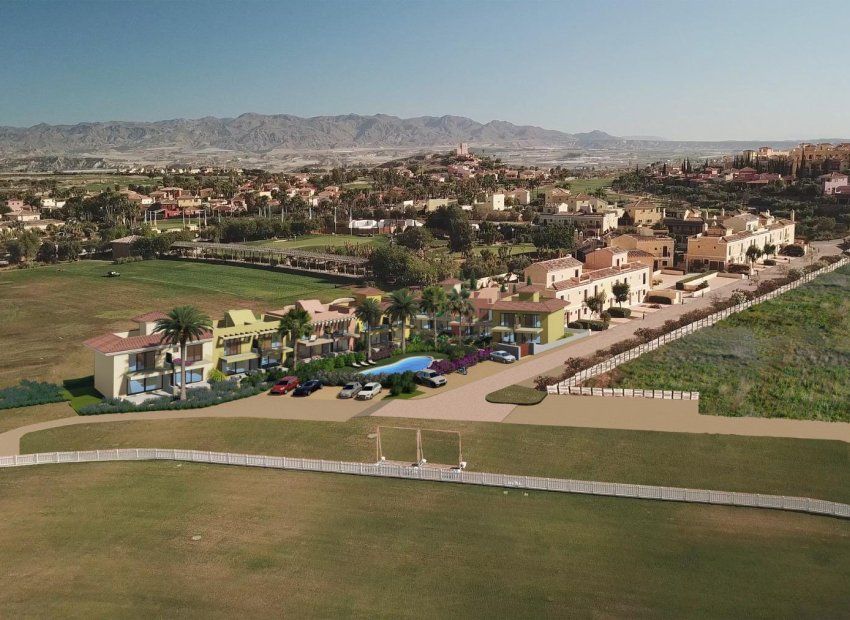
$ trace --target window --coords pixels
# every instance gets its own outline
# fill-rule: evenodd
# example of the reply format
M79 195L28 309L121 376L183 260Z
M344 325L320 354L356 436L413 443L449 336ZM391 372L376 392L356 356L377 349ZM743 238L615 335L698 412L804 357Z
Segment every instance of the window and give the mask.
M129 355L129 372L138 372L148 370L155 368L156 362L156 351L150 351L146 352L133 354Z
M241 353L241 342L238 338L231 339L225 340L224 345L224 353L226 356L235 355Z
M127 393L131 395L141 393L153 391L161 387L161 377L157 376L158 377L140 378L129 378L127 385Z
M192 363L197 362L201 360L203 356L203 345L199 344L187 345L185 364L186 363Z
M185 372L186 376L186 384L188 385L200 382L203 380L203 371L200 369L189 369L187 368ZM174 371L173 385L180 386L181 373L178 371Z

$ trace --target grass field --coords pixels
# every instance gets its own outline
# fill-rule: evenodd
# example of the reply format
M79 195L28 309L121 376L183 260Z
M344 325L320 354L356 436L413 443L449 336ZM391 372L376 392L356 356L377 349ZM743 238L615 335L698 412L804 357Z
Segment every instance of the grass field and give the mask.
M4 527L0 529L0 559L6 579L0 593L0 606L8 617L166 617L215 618L252 617L500 618L541 617L845 617L850 601L850 524L826 518L755 510L576 496L342 476L168 463L109 463L25 468L0 472Z
M23 452L149 447L195 449L371 462L377 457L374 433L378 425L453 430L462 432L463 454L471 470L517 474L794 495L850 502L850 445L842 442L695 434L685 434L503 424L358 417L343 423L257 419L220 419L133 421L124 421L58 428L25 435L20 443ZM386 449L396 446L402 460L415 459L415 441L403 437L397 442L387 438ZM426 439L423 446L426 454L446 449L444 440Z
M127 320L142 313L189 303L196 305L216 318L232 308L274 309L300 298L319 298L327 301L344 295L344 291L317 277L273 272L258 269L171 261L147 261L116 266L104 261L82 261L77 263L0 272L0 311L5 319L0 324L0 341L14 346L7 349L0 363L0 386L10 385L24 378L58 381L85 376L93 371L91 353L82 346L83 340L107 331L129 328ZM103 278L103 273L116 268L121 274L121 278Z
M850 422L850 290L850 268L846 267L771 301L757 305L710 328L697 332L620 367L614 373L593 383L607 382L622 387L700 391L700 412L718 415L798 418Z
M536 389L518 385L512 385L493 392L486 396L487 401L493 403L525 405L536 405L543 401L546 397L547 393Z

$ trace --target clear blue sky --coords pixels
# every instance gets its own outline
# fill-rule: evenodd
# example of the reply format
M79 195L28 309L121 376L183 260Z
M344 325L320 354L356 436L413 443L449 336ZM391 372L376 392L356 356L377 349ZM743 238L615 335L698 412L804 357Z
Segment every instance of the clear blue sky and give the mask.
M245 112L296 114L300 116L385 113L400 116L455 114L485 122L495 119L573 132L601 129L617 135L658 135L673 139L792 139L850 136L850 78L847 60L850 36L850 0L786 1L680 0L516 1L416 1L216 2L134 0L94 1L0 0L0 125L26 126L41 123L235 116Z

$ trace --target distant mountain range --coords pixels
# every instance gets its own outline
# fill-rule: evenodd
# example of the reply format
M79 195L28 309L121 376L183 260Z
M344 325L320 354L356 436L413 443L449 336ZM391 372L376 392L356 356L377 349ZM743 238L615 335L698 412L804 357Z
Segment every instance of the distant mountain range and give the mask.
M0 154L7 157L131 152L158 149L182 152L229 151L237 153L265 154L274 151L313 151L343 149L417 148L444 146L465 142L478 146L519 147L586 148L622 143L622 139L597 130L586 133L569 134L533 126L519 126L505 121L493 121L483 124L468 118L455 116L403 118L379 114L371 116L351 115L304 118L290 115L263 115L250 113L234 118L179 119L153 122L123 122L117 121L60 125L41 124L27 128L0 127Z

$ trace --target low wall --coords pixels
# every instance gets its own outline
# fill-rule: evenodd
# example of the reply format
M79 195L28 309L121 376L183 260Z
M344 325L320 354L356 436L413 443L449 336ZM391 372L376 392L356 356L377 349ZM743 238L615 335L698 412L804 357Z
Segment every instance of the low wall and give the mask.
M586 387L570 386L564 391L559 392L565 395L615 397L626 397L647 398L671 400L680 400L695 401L699 400L699 392L676 391L670 390L651 390L620 388L594 388Z

